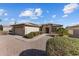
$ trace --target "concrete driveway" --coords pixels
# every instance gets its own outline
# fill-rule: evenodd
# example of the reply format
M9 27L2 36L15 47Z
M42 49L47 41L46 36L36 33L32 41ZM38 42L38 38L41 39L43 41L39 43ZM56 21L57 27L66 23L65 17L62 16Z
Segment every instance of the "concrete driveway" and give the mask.
M40 50L40 52L42 51L45 51L45 48L46 48L46 42L49 38L52 38L46 35L46 34L43 34L38 36L32 39L26 39L21 37L21 36L16 36L16 35L0 35L0 57L2 55L2 56L18 56L18 55L28 55L28 54L31 55L37 52L36 51L34 52L34 49L38 50L39 51ZM29 52L27 53L27 51L30 51L31 48L31 52ZM40 55L43 55L43 53L41 54L41 53L39 53ZM33 50L33 51L32 51ZM24 51L25 51L25 52ZM24 53L23 52L24 52ZM37 54L38 55L38 54Z

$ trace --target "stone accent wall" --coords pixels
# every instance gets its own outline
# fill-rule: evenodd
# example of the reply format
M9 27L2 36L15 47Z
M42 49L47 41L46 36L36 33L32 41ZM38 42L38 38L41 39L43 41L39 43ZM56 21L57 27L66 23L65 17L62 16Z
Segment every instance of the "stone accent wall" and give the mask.
M44 26L42 26L42 32L45 33L46 33L46 28L49 28L49 33L53 32L52 31L52 26L48 25Z

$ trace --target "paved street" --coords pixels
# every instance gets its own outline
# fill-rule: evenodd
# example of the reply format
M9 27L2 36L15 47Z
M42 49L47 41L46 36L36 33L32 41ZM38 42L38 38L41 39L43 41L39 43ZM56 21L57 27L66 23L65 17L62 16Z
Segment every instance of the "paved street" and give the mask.
M27 39L20 37L22 36L10 35L0 35L0 55L5 56L16 56L21 55L19 54L23 51L26 51L30 49L35 49L45 51L46 45L46 41L49 40L47 39L51 37L45 35L45 34L38 36L32 39ZM32 50L32 52L33 52L33 51ZM28 54L29 54L29 53L28 52Z

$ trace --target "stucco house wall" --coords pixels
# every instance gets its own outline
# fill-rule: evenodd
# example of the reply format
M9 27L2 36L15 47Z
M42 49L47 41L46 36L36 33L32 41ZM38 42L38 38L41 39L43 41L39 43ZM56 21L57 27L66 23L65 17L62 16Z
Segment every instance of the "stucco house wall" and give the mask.
M70 35L72 35L74 37L79 37L79 26L78 25L76 26L67 27L67 29Z
M13 34L17 35L21 35L22 36L31 32L35 32L39 31L39 27L37 26L30 25L26 24L28 25L24 24L15 24L17 25L13 25L12 32Z
M70 29L68 31L69 34L73 35L73 31L74 30Z
M3 26L3 31L10 32L8 31L12 29L12 26Z
M31 32L35 32L39 31L39 27L33 27L25 26L25 34L27 34Z

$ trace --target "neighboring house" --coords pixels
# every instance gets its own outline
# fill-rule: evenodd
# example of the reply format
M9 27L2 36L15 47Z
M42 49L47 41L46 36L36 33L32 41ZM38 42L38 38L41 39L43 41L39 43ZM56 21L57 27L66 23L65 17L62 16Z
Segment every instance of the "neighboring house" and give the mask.
M21 35L22 36L31 32L38 32L39 30L39 26L35 24L31 23L25 23L27 24L22 23L24 24L18 24L12 25L12 33L16 35Z
M10 26L3 26L3 31L8 32L9 34L9 32L12 28L12 26L8 25Z
M71 36L75 37L79 37L79 25L73 25L75 26L70 26L66 27L66 28Z
M43 24L41 27L41 31L44 33L48 33L53 34L51 33L56 33L56 29L63 27L63 25L57 24Z

